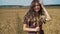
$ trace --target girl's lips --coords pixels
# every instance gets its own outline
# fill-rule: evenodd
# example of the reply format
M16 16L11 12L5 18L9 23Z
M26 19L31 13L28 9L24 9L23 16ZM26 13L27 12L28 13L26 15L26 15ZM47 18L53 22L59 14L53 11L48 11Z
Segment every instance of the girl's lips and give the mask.
M39 10L39 8L35 8L35 10Z

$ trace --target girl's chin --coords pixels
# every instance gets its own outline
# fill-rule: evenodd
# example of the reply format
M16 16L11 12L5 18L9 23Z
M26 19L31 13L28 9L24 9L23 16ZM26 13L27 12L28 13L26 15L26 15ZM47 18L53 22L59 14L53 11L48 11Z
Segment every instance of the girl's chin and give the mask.
M34 11L37 12L38 12L38 10Z

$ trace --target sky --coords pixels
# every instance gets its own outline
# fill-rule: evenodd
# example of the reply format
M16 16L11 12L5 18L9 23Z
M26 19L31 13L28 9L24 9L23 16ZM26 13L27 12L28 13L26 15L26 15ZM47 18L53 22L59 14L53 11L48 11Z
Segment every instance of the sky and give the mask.
M24 6L30 5L30 4L32 0L0 0L0 5L26 5ZM60 0L43 0L44 5L48 5L55 4L60 4Z

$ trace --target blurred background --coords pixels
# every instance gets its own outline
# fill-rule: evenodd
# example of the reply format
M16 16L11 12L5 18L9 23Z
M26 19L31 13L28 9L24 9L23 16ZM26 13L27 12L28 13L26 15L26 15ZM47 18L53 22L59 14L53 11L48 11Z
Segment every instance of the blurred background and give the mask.
M0 34L27 34L27 32L24 32L22 26L23 28L23 20L24 16L27 12L28 10L29 12L30 3L33 1L31 0L0 0ZM59 17L60 13L60 0L43 0L44 5L50 16L51 16L52 20L48 22L47 21L45 25L44 23L42 27L44 31L44 34L60 34L60 15Z

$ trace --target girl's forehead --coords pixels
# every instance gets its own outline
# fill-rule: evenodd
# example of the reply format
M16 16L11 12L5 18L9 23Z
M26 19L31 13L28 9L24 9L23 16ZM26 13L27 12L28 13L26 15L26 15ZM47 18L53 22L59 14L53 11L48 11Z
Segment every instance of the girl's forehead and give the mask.
M40 5L40 4L36 2L34 5Z
M40 4L36 2L35 5L36 5Z

